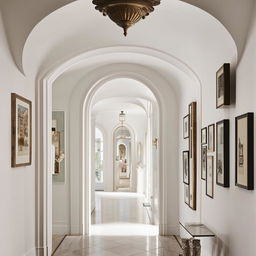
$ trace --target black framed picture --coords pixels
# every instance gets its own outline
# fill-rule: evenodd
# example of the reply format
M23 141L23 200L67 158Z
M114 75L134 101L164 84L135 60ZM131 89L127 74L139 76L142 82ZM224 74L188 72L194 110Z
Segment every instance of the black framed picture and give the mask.
M185 184L184 185L184 201L189 207L190 201L189 202L190 199L190 195L189 197L190 193L190 190L189 185Z
M250 190L254 190L254 113L246 113L246 114L236 117L235 128L235 136L236 136L235 140L236 146L235 150L236 154L236 163L235 182L236 186Z
M216 123L216 183L221 186L225 187L229 187L229 171L230 173L229 166L229 149L229 120L225 119Z
M207 128L205 127L201 129L201 144L207 144Z
M212 156L207 156L207 163L206 180L206 195L212 198L213 198L214 184L213 176L214 174L213 169L214 171L214 157Z
M224 63L219 69L216 74L216 108L220 108L222 106L226 105L230 105L230 64L228 63Z
M184 139L189 138L189 114L187 115L183 118L183 137Z
M189 165L189 151L183 151L183 182L188 185L189 185L190 174Z
M215 150L215 124L212 124L208 126L208 151L210 152L214 152Z
M207 145L202 145L201 150L201 179L206 180L207 163Z

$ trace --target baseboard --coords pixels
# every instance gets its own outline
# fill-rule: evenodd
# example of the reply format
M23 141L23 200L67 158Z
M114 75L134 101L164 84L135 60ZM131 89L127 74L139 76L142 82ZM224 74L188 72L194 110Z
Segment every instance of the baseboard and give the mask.
M24 254L24 256L36 256L36 248L31 248L29 251Z
M65 234L69 234L70 232L70 225L66 223L64 223L58 222L60 223L53 223L52 230L53 230L53 234L58 234L62 235Z

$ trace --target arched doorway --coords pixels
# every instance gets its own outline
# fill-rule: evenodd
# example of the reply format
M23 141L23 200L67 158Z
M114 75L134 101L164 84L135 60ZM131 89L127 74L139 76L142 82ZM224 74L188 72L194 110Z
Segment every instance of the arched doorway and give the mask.
M132 152L133 148L132 135L128 128L125 126L120 126L115 129L115 130L113 134L113 140L114 144L113 144L114 165L113 163L114 171L114 186L113 190L116 191L128 191L128 192L132 191L132 179L133 175L132 164L133 159L132 158Z
M87 75L88 81L83 83L78 91L73 93L75 96L79 95L78 100L71 99L70 111L76 112L80 119L79 124L83 124L84 129L80 130L73 126L71 128L71 134L82 134L83 140L75 139L71 142L79 148L78 154L76 153L71 166L81 164L80 157L89 152L90 130L91 129L89 117L92 98L95 93L105 82L115 78L127 77L141 82L153 92L159 105L159 142L158 146L159 154L159 177L158 182L160 185L159 196L159 225L161 234L166 234L169 232L174 233L178 225L178 203L176 198L169 198L167 204L167 193L166 189L167 177L170 182L172 190L177 192L178 188L176 183L177 173L172 171L167 174L167 170L177 170L176 162L171 160L177 158L175 146L176 135L178 132L176 117L177 110L176 101L176 97L168 83L161 74L154 73L151 69L134 64L117 65L113 64L93 70L94 76ZM37 163L39 176L38 178L39 184L38 188L39 194L38 207L45 210L38 218L39 242L44 241L45 231L49 232L47 213L47 206L50 202L50 195L47 191L47 179L48 161L42 162L41 159L48 159L47 145L50 145L50 137L47 130L51 127L50 111L51 107L51 86L54 81L71 63L64 65L40 81L40 87L38 97L38 111L45 114L38 117L38 133L43 135L38 137L38 149L40 157ZM88 234L89 225L88 216L85 216L85 212L79 214L82 210L81 206L90 204L89 193L82 198L77 197L75 202L72 203L71 215L79 216L78 221L71 217L71 233ZM76 194L76 190L83 190L81 186L77 186L81 181L87 188L90 183L88 178L85 174L90 169L87 165L91 160L87 158L82 164L81 172L78 176L81 178L78 183L74 182L71 189L72 193ZM173 211L169 218L169 228L167 221L168 211L170 204ZM70 117L70 121L75 124L78 120L77 117ZM183 65L182 67L187 70L190 75L197 79L187 67ZM170 129L173 136L169 137ZM72 177L72 181L76 180L76 177ZM171 59L169 64L173 62L172 57ZM174 144L169 142L174 140ZM78 58L79 62L82 59ZM182 65L180 62L178 66Z

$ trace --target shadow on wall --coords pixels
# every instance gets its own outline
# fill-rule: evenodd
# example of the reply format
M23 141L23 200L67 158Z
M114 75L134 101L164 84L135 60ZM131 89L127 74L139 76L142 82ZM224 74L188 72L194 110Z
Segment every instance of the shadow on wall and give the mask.
M213 247L213 250L212 255L215 256L225 256L229 255L229 246L228 244L224 244L224 243L220 238L216 237L215 239L215 243ZM227 237L226 236L225 241L229 241L229 238Z

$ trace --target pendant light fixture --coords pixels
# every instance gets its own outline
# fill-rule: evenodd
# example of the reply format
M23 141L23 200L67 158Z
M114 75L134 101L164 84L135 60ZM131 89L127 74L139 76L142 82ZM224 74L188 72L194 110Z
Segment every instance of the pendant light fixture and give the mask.
M154 6L159 5L161 0L93 0L93 4L96 4L96 9L103 13L104 16L107 16L119 26L123 28L125 37L127 34L128 28L132 26L142 19L149 15L150 13L154 11Z

